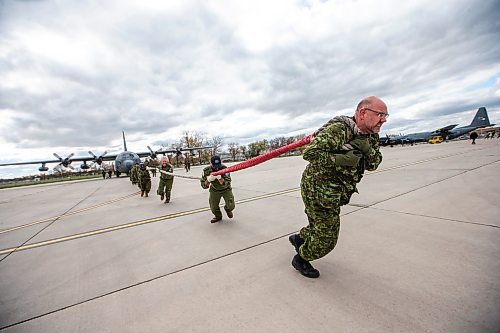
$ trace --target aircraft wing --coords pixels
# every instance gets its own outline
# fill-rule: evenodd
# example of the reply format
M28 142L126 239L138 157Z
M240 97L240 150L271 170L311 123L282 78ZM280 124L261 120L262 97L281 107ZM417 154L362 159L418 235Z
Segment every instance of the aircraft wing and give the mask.
M173 153L180 154L184 151L194 151L196 150L211 149L215 147L211 146L201 146L199 147L180 148L170 149L166 149L168 150L161 149L155 152L157 154L162 154L164 155L169 153ZM140 155L139 155L139 156L143 157Z
M211 146L204 146L200 147L196 147L184 148L180 148L181 151L190 151L206 149L212 149L215 147Z
M138 152L140 153L136 153L140 158L147 157L148 157L152 155L151 152ZM155 155L161 152L158 151L153 153L155 154Z
M458 124L452 124L436 130L431 133L436 134L443 134L450 133L448 132L455 128Z
M454 125L449 125L440 129L436 130L439 131L449 131L456 127L459 124L452 124Z
M93 157L89 156L90 157L80 157L58 160L55 159L53 160L28 161L19 162L5 163L0 164L0 166L9 166L22 165L39 164L60 163L64 163L70 164L73 162L94 162L97 160ZM115 159L117 155L107 155L102 157L101 156L102 161L110 161L115 160Z
M56 163L60 163L60 160L46 160L42 161L32 161L18 162L6 163L0 164L0 166L5 166L24 165L37 164Z

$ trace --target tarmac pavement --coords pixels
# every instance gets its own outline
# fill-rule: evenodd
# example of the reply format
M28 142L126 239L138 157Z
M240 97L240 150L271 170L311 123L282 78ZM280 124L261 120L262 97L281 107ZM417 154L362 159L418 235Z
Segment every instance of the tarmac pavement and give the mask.
M312 263L322 273L319 279L306 279L289 264L295 252L287 238L307 223L299 190L300 178L306 163L300 156L280 158L231 174L236 206L234 218L211 224L212 215L208 207L208 192L195 180L175 178L171 204L161 203L155 192L159 177L155 178L149 198L141 198L137 188L126 178L100 180L0 190L0 332L284 332L295 331L322 332L500 332L500 143L496 140L478 140L474 147L467 141L382 148L384 159L378 170L365 175L349 205L342 207L340 240L334 252ZM200 176L202 167L193 167L187 175ZM174 172L186 176L182 168Z

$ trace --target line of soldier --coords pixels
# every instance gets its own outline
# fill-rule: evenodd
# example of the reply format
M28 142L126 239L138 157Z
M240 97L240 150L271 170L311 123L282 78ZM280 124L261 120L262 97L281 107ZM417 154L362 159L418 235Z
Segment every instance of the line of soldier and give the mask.
M221 162L220 157L216 155L211 158L211 164L203 169L200 181L202 189L209 189L209 205L214 216L211 221L212 224L222 220L222 213L219 206L221 199L224 198L225 205L224 209L228 217L232 219L235 206L234 196L232 191L230 174L228 173L217 176L211 176L211 173L226 168ZM143 163L137 164L132 167L130 174L130 179L133 185L138 185L141 191L141 197L148 197L151 189L151 176L149 171L156 173L157 169L160 173L160 178L157 190L157 194L162 202L169 203L171 199L171 194L173 185L174 177L173 173L174 169L167 156L163 157L158 166L155 160L147 160ZM191 168L186 166L186 172ZM188 177L190 178L199 179L195 177Z

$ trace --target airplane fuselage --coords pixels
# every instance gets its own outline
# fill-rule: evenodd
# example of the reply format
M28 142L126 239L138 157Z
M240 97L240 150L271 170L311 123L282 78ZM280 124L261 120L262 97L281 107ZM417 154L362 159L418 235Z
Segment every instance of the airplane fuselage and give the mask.
M463 126L465 127L456 128L451 131L450 130L450 134L446 136L446 139L454 139L466 134L470 132L480 128L486 127L488 126Z
M139 155L135 153L129 151L125 151L117 155L115 159L114 167L116 172L119 173L129 173L132 167L136 164L140 164L141 161Z

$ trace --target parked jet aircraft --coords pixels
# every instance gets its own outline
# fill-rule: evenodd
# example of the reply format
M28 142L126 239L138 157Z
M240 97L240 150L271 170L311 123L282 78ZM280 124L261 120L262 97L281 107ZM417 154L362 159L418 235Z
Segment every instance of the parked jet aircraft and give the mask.
M420 142L426 142L433 137L439 135L445 140L449 140L457 138L462 135L466 134L476 129L496 125L494 124L490 124L486 108L484 107L480 107L477 112L470 125L461 127L455 128L458 124L449 125L445 127L433 131L427 132L413 133L405 135L381 137L379 141L381 146L389 145Z
M145 152L135 153L127 150L125 135L122 131L124 151L116 155L107 155L107 150L99 156L97 156L89 150L90 157L82 157L72 158L74 154L72 153L63 159L58 155L54 153L57 160L31 161L23 162L5 163L0 165L1 166L26 165L31 164L41 164L41 168L37 169L41 172L50 170L45 164L52 163L57 163L56 168L62 166L72 168L71 163L74 162L83 162L80 166L80 168L85 170L91 167L87 162L96 163L100 166L103 161L114 161L114 170L117 177L122 173L129 173L134 164L140 164L140 157L150 157L155 158L160 154L166 155L164 154L174 153L177 155L181 155L183 151L193 151L214 148L209 146L169 149L161 149L157 151L153 151L148 145L149 152Z

